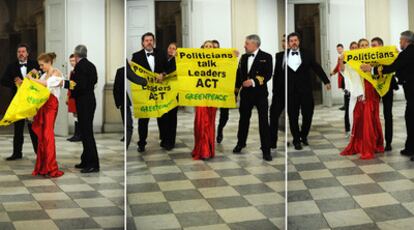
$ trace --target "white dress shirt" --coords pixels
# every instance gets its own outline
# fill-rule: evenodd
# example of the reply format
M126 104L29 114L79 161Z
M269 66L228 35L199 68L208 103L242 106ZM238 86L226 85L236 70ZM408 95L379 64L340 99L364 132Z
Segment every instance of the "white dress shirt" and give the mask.
M294 51L294 50L291 49L288 55L288 58L287 63L290 68L294 71L296 72L296 71L302 63L299 49ZM292 52L297 52L298 54L293 55Z
M25 66L21 66L20 69L22 75L24 78L27 74L27 61L25 62L19 62L20 65L25 64Z
M250 54L253 54L253 56L249 56L247 62L247 73L250 73L251 68L256 57L259 50L258 48L257 50ZM250 79L252 82L252 87L255 87L255 84L254 79Z
M154 72L155 68L155 59L154 55L147 55L149 54L147 53L152 53L154 54L154 50L151 52L147 52L149 51L145 50L145 54L150 67L152 72Z

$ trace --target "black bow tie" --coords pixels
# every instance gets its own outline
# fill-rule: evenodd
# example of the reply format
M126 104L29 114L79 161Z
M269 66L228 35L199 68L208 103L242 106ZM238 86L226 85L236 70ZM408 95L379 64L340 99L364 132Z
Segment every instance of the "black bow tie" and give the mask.
M247 57L251 57L249 56L254 57L254 54L252 52L251 54L247 54Z
M293 51L292 53L292 57L294 55L298 55L300 54L296 51L297 52Z
M27 67L27 63L23 63L18 65L20 66L18 67L23 67L23 66Z
M152 51L151 53L147 53L147 57L152 56L150 55L154 56L154 53Z

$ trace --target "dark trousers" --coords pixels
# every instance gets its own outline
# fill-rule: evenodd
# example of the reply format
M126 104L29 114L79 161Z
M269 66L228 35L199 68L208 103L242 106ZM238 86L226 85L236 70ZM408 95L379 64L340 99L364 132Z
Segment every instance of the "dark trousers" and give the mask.
M24 128L26 121L25 119L18 121L14 123L14 129L13 148L13 155L18 157L22 157L22 149L24 141ZM31 129L32 124L28 122L28 124L27 124L32 143L35 154L37 151L38 142L36 134L32 131L32 127Z
M306 140L309 133L312 121L314 110L314 102L312 94L302 94L296 93L298 94L293 94L289 95L288 100L288 110L289 122L291 133L293 137L293 144L296 144L300 143L301 138ZM300 130L299 128L299 113L303 114L302 115L302 125Z
M125 112L124 106L121 106L120 109L122 120L122 121L125 126L125 119L126 121L126 137L124 138L126 142L127 150L130 144L133 132L133 122L131 110L130 106L127 106ZM126 114L124 113L126 112Z
M412 85L404 84L403 87L406 100L406 104L405 117L406 124L407 138L405 144L405 149L409 151L410 152L414 152L414 86Z
M168 146L175 147L176 136L177 122L177 118L178 106L159 118L157 118L157 123L159 131L159 137L162 146ZM146 140L148 135L148 130L149 118L139 118L138 121L138 130L139 138L138 145L143 147L147 144Z
M161 138L162 146L165 146L174 147L176 142L177 119L177 117L178 107L175 107L167 113L165 113L162 117L161 115L159 126L162 133Z
M350 93L349 92L345 92L344 95L344 100L345 116L344 115L345 130L346 132L350 132L351 126L350 128L349 111L350 95Z
M76 98L76 106L78 114L78 123L80 131L81 137L82 135L83 152L81 156L81 165L87 168L90 167L99 169L99 160L93 130L93 125L94 115L96 107L96 100L94 94L89 94L87 95L83 95Z
M240 115L237 138L238 136L238 146L245 146L248 135L249 128L250 124L250 120L253 107L256 107L258 111L259 123L259 129L261 144L261 148L264 155L270 154L270 131L268 119L269 110L268 109L268 102L267 97L258 97L255 95L248 92L243 92L242 90L241 95L239 111Z
M279 119L282 113L285 108L285 98L283 94L283 96L273 95L272 100L272 104L270 110L270 138L271 146L276 146L278 138Z
M220 112L219 123L217 128L218 132L216 133L222 133L224 128L226 125L229 119L229 108L220 108Z
M386 144L390 144L392 143L393 131L393 116L392 112L393 102L393 89L390 89L387 93L387 94L382 97L383 107L383 112L385 123L385 138Z

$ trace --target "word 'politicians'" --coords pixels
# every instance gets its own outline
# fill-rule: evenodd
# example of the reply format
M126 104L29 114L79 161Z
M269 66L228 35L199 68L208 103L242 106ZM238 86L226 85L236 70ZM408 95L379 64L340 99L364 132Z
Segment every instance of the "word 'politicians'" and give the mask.
M224 58L229 58L229 59L233 58L233 54L229 53L220 53L222 54L211 52L213 53L199 53L195 52L189 53L183 52L179 52L179 55L181 59L185 58L190 59L201 59Z
M385 52L387 53L381 52L376 52L374 53L360 53L356 55L348 55L346 59L347 62L351 60L358 61L367 61L386 58L391 58L395 57L393 52Z

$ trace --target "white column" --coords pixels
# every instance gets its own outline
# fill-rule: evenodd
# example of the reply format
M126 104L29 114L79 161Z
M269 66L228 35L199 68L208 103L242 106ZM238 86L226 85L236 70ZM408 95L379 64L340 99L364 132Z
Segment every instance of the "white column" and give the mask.
M95 89L96 102L97 104L94 121L94 130L98 132L102 131L103 119L103 90L106 79L106 65L105 58L106 54L105 19L105 1L97 0L90 0L86 1L82 0L68 0L68 18L67 41L68 53L72 53L76 45L82 44L87 46L88 52L88 59L96 66L98 75L98 82Z

